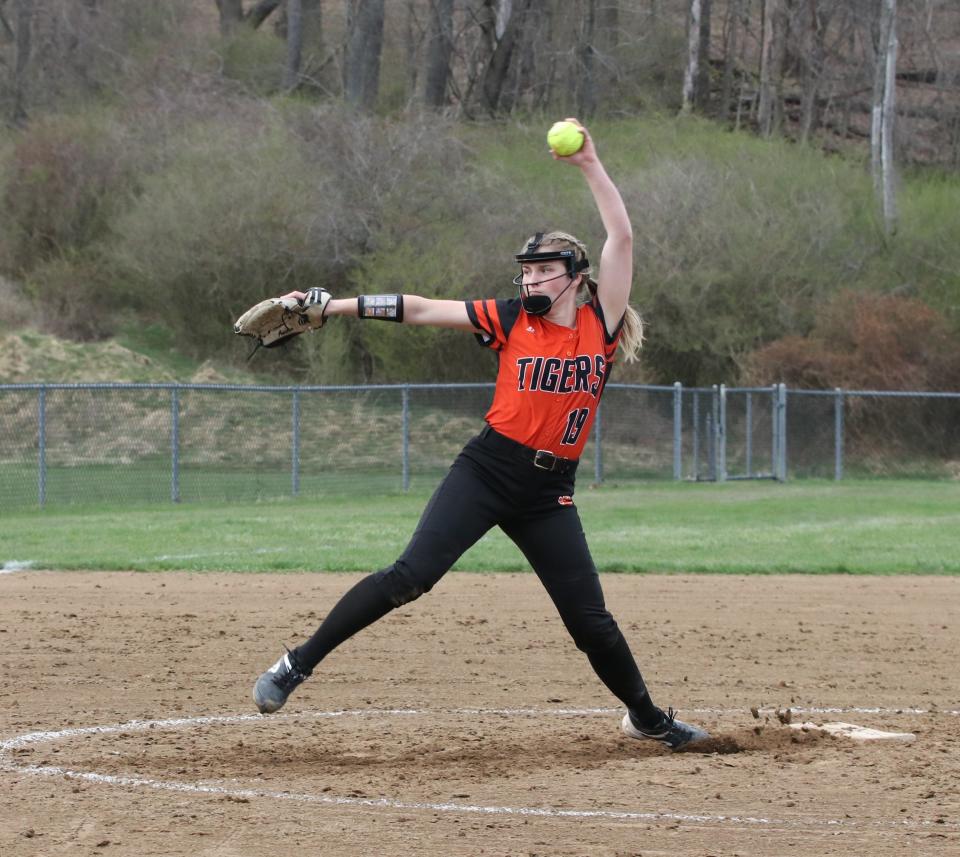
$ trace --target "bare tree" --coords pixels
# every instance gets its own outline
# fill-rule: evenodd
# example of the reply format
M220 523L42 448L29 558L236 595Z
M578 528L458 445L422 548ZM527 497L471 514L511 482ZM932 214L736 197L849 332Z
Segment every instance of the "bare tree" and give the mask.
M302 35L303 55L301 78L301 85L320 90L329 90L329 86L325 70L332 57L326 56L323 21L322 0L301 0L302 12Z
M801 89L800 140L804 143L808 142L811 135L820 122L820 112L819 103L821 91L821 81L825 70L826 60L826 36L834 9L829 2L821 0L803 0L796 14L797 28L801 35Z
M696 90L700 75L699 71L700 55L700 36L702 5L702 0L689 0L687 23L687 60L683 82L682 105L682 112L688 113L693 110L696 99Z
M513 56L515 45L522 27L524 15L534 0L486 0L486 5L493 5L493 48L481 80L481 95L484 108L492 115L497 114Z
M620 0L600 0L596 12L596 25L594 42L596 46L594 75L596 88L599 93L608 92L610 87L619 77L617 62L623 35L621 27Z
M597 90L595 52L594 43L596 34L597 0L586 0L584 14L581 20L581 27L578 51L580 62L580 66L577 84L577 115L587 118L594 114L597 102Z
M424 102L427 106L438 108L444 106L447 96L447 86L450 74L450 64L453 45L453 0L430 0L428 40L426 54L426 67L424 79Z
M347 37L343 71L344 95L347 103L365 110L372 110L375 106L379 90L379 79L384 27L384 0L347 0Z
M735 68L737 64L738 38L742 24L743 10L743 0L728 0L726 15L724 20L723 41L724 46L723 61L723 68L719 100L720 106L719 115L724 118L730 115L733 97ZM739 116L739 108L734 111Z
M21 125L26 122L28 116L26 104L26 89L27 67L31 55L33 0L16 0L16 15L15 56L13 72L13 94L11 114L11 120L16 125Z
M323 82L323 71L330 58L323 59L322 0L284 0L283 7L275 23L274 31L286 43L286 57L283 79L283 88L287 91L298 89L309 89L326 92L330 89Z
M874 75L871 133L871 163L874 186L880 206L885 232L889 235L896 231L897 221L893 143L895 120L896 69L898 45L896 24L897 0L877 0L880 4L879 28Z
M712 0L688 0L687 31L687 60L684 76L682 104L682 112L689 112L695 108L704 108L709 100L710 76L710 45Z
M711 57L710 52L712 20L712 0L701 0L701 16L698 48L700 57L699 66L699 76L697 88L697 103L699 107L705 108L709 105L711 84Z
M783 101L782 92L787 20L785 4L787 0L764 0L763 11L763 31L761 55L760 80L757 121L761 134L768 137L779 131L782 123Z
M299 85L302 59L303 39L302 0L286 0L286 39L287 51L284 78L284 88L289 91L294 89Z

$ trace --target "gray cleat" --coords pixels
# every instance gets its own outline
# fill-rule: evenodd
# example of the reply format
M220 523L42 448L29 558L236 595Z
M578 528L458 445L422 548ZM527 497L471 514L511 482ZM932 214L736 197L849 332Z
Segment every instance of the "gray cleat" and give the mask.
M621 726L623 733L632 738L642 738L658 741L672 750L677 750L695 742L704 740L710 737L709 733L701 728L676 719L674 711L671 707L664 716L664 721L662 725L653 731L645 731L636 724L629 713L625 714Z
M310 676L311 672L302 670L293 653L288 650L278 661L258 678L253 688L253 699L261 713L274 713L282 707L292 691Z

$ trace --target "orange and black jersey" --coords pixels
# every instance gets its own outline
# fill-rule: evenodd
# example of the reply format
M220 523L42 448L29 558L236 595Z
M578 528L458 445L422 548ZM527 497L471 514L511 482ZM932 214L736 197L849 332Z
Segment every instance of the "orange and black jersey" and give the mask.
M477 341L498 353L499 366L493 403L486 416L487 423L498 432L524 445L572 459L580 457L592 426L603 389L609 375L622 330L622 318L612 336L607 333L602 308L596 299L578 307L575 328L564 327L525 312L519 298L467 301L466 308L471 322L478 330Z

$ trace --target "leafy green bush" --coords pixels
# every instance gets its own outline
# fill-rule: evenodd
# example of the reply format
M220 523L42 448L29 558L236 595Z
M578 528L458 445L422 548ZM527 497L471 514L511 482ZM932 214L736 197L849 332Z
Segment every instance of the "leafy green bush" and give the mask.
M0 190L0 265L7 271L19 274L90 244L103 236L111 219L135 185L135 168L127 141L129 134L123 126L103 112L92 112L81 115L50 116L30 125L18 136L7 158Z
M889 288L908 289L942 312L956 334L960 334L960 191L960 176L938 174L919 176L902 184L899 193L899 228L890 245L891 262L886 284Z
M368 249L349 272L350 294L403 292L448 299L505 298L515 296L513 255L533 231L571 223L561 203L563 193L576 189L574 209L590 206L582 180L569 166L555 164L535 142L529 151L526 138L488 126L461 129L462 144L437 120L425 117L396 126L399 145L409 133L423 154L408 161L399 183L385 199ZM353 380L402 381L487 381L494 377L495 360L464 332L375 324L355 324L338 318L336 326L351 327L343 335L351 344L349 367L357 367ZM318 348L318 367L331 364L325 350L332 327L311 343ZM530 161L535 177L542 167L552 180L539 181L524 174Z
M103 265L98 252L92 249L87 251L70 252L39 265L30 272L26 282L26 289L33 299L33 305L37 308L34 323L38 329L63 338L84 341L100 340L113 334L116 329L117 306L115 299L116 291L111 280L111 271Z
M856 168L789 145L718 132L700 123L690 124L677 147L663 150L623 182L623 192L635 223L637 298L649 325L645 361L658 381L706 384L735 380L742 357L759 345L790 332L809 331L817 305L855 277L869 254L876 251L878 234L860 212L870 202L870 183Z
M339 204L329 177L309 175L294 140L277 127L259 128L215 120L189 130L171 154L168 165L144 180L144 189L130 209L117 219L108 253L127 289L130 299L169 323L188 347L223 349L230 338L230 322L245 308L260 299L320 279L326 257L333 255L332 235L321 226ZM318 194L324 194L324 205L319 205Z
M253 118L223 116L191 127L175 142L163 168L144 180L144 189L132 207L116 221L109 254L132 299L177 331L180 341L195 352L226 351L237 354L238 345L231 333L231 323L242 310L263 298L315 285L325 286L335 294L349 294L348 275L374 244L385 210L402 204L416 206L425 198L421 180L425 170L442 167L448 152L455 152L438 126L400 126L346 111L311 107L295 101L282 101L275 111ZM284 369L318 365L316 347L328 352L339 340L328 336L323 344L306 337L284 355ZM334 362L363 364L354 342L344 354L324 355Z
M14 330L27 326L34 320L35 312L28 298L17 286L0 275L0 330Z

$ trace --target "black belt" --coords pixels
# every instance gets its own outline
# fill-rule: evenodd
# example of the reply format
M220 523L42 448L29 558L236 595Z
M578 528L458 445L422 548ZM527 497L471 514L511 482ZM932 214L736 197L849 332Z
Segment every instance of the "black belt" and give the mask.
M495 430L488 424L480 432L479 437L492 446L509 453L515 457L528 463L539 469L564 474L571 474L575 472L579 460L565 458L554 454L547 450L539 450L531 448L509 438Z

